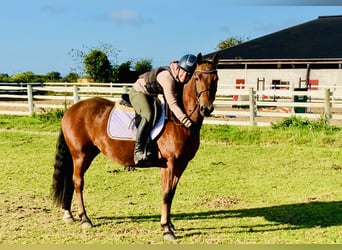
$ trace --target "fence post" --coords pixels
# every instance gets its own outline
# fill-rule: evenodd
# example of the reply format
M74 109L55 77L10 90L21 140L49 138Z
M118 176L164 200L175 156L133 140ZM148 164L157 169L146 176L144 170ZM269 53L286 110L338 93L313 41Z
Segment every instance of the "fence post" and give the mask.
M330 125L331 113L331 97L330 99L331 93L329 88L327 88L326 90L325 88L325 92L324 94L325 98L324 113L324 117L325 123L326 125Z
M125 85L124 87L123 85L123 92L126 94L130 93L129 92L129 88Z
M78 90L78 86L77 85L73 85L73 100L74 104L78 102L79 100Z
M256 124L255 120L256 114L256 105L255 94L256 94L253 88L249 88L249 99L250 115L250 124L251 126L255 126Z
M32 85L31 84L27 84L27 90L28 104L29 114L31 117L34 113L33 95Z

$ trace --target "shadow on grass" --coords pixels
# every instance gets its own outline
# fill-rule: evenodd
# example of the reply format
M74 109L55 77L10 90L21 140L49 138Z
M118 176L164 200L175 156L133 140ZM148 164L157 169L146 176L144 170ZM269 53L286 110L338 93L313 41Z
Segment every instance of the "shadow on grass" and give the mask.
M262 217L269 222L276 224L280 224L287 225L287 229L291 230L296 229L320 227L325 227L342 225L342 201L335 201L333 202L315 202L292 204L267 207L254 208L234 210L214 210L203 212L175 213L177 214L171 214L173 221L180 220L199 220L222 219L236 218L257 217ZM99 222L98 226L116 221L115 223L126 223L129 221L134 221L138 222L143 221L159 221L161 215L156 215L122 216L104 217L98 217ZM266 229L266 226L264 231L276 230L272 228ZM280 230L284 230L283 226ZM263 225L256 225L259 227Z

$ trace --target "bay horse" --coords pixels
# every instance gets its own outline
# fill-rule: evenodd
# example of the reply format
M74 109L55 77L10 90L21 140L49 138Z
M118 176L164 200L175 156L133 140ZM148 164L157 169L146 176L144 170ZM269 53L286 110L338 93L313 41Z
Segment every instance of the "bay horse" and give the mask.
M73 194L75 192L82 228L92 227L92 222L88 217L85 209L83 196L84 180L84 175L94 158L101 152L111 160L125 166L134 166L133 154L135 142L131 140L118 140L110 138L107 133L107 124L110 113L116 102L103 98L96 97L77 102L65 112L61 122L61 128L57 142L53 176L52 193L55 203L64 210L63 221L75 221L71 212L71 206ZM159 152L159 158L163 159L160 163L161 179L162 199L161 218L160 222L164 238L170 240L176 239L174 226L171 222L171 206L179 180L189 161L195 156L200 144L200 130L204 117L210 115L214 108L213 104L216 94L218 77L216 68L218 61L217 54L205 60L199 52L195 73L190 80L183 88L180 104L188 116L197 126L196 131L191 131L180 123L169 110L169 117L161 134L156 141Z

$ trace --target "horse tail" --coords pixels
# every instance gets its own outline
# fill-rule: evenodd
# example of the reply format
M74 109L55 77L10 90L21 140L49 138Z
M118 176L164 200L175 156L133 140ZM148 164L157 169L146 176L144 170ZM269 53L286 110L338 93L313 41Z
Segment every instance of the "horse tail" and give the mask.
M73 173L73 163L71 154L67 144L66 143L64 135L62 130L61 130L57 141L55 158L54 167L53 179L52 190L52 194L54 201L56 205L61 206L66 209L70 209L73 194L74 190L74 187L72 179Z

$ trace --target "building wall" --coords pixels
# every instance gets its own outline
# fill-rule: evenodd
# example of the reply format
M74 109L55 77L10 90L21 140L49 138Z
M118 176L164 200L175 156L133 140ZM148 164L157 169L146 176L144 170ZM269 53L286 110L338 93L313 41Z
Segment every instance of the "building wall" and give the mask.
M305 81L307 74L307 69L236 69L219 69L218 72L219 77L218 88L218 95L223 94L231 89L236 89L237 82L241 83L241 79L244 79L245 88L253 87L257 90L258 80L265 79L264 83L259 80L259 90L266 89L272 89L275 80L280 80L284 85L288 85L288 89L292 90L299 87L300 78L303 80L300 87L305 87L306 85ZM337 86L342 89L342 69L310 69L310 79L314 84L318 84L318 88L321 88Z
M332 88L330 87L335 86L342 88L342 70L340 69L317 69L315 70L311 70L310 75L311 76L310 79L318 79L320 83L320 87L321 86Z

